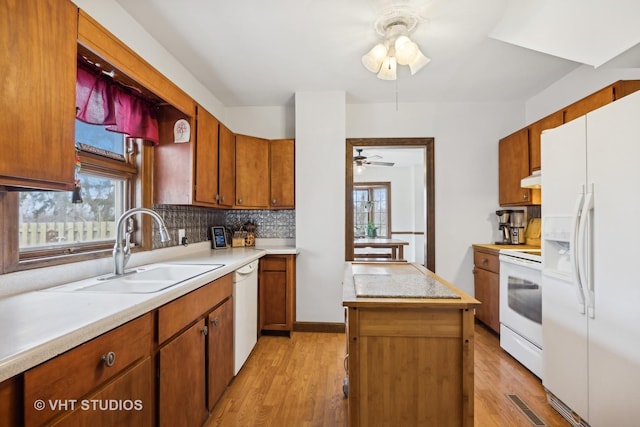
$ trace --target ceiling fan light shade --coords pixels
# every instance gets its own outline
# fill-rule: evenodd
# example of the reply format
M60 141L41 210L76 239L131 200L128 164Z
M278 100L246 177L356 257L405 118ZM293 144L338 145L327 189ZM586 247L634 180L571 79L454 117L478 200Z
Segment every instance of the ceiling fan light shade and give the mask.
M368 53L362 56L362 63L369 71L374 73L378 73L384 60L387 55L388 50L384 44L380 43L372 48Z
M401 36L396 39L395 44L396 59L398 64L403 65L408 65L414 58L418 54L419 50L418 45L414 42L407 36Z
M377 77L383 80L396 80L396 73L397 67L396 62L396 58L392 56L385 57L379 72L378 71Z
M425 66L431 61L431 59L427 57L418 49L418 50L414 58L410 61L408 65L409 65L411 72L412 76L413 75Z

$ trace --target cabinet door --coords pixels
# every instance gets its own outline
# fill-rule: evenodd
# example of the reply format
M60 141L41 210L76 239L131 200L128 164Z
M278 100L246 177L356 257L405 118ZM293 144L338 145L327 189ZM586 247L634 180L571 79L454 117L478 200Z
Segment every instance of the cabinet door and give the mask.
M207 323L209 327L208 344L208 407L209 411L213 410L215 405L232 379L234 372L234 364L233 353L234 349L233 332L233 305L231 297L207 316Z
M520 180L530 174L528 129L524 128L504 138L499 141L499 205L527 205L531 204L531 190L520 187Z
M482 304L476 308L476 317L486 325L490 327L494 332L499 333L500 328L499 315L499 275L495 273L479 268L475 268L474 271L475 296Z
M17 376L6 380L0 384L0 426L16 427L24 424L22 415L23 411L22 387L21 386L22 382L21 377Z
M205 340L206 326L204 321L199 321L159 350L159 400L158 405L159 425L168 427L181 426L201 426L208 414L205 397L206 384L205 379Z
M106 427L111 426L115 427L122 426L153 426L154 410L154 385L151 358L148 357L99 391L75 404L75 411L56 422L51 426L62 427L66 426L73 427L90 427L97 426Z
M540 144L542 131L560 126L563 122L563 115L561 111L558 111L534 123L529 126L529 152L530 170L533 171L541 168L541 161L540 152L541 148Z
M197 131L195 169L195 198L197 202L201 203L214 205L217 204L218 188L218 127L219 123L214 116L198 105L197 114Z
M274 208L295 208L295 170L294 166L295 162L294 144L294 140L289 139L287 140L274 140L270 141L270 205Z
M69 190L73 189L75 160L75 84L77 60L76 53L78 8L68 0L43 0L33 1L7 0L0 2L0 15L3 23L0 27L0 77L2 92L0 99L0 152L0 185L60 190Z
M269 145L268 141L264 139L241 135L236 135L236 206L241 208L246 207L260 207L265 208L269 206Z
M260 261L259 288L259 304L260 318L259 322L261 330L266 330L292 332L293 327L295 308L295 255L273 255L264 257Z
M219 128L219 166L218 168L219 190L218 205L230 207L234 205L235 199L235 136L227 127L220 123Z

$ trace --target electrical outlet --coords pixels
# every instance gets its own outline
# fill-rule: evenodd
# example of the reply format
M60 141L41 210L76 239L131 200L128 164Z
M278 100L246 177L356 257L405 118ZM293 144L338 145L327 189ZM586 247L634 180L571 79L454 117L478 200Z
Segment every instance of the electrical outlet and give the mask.
M183 242L183 238L187 237L186 236L186 230L184 229L179 229L178 232L178 242L181 243Z

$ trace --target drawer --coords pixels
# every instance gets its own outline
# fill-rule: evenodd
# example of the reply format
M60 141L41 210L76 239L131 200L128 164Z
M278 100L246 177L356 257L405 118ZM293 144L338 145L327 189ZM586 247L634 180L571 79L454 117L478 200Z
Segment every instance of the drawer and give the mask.
M474 250L474 264L476 268L480 268L486 270L497 273L499 273L499 255L496 251L495 253L476 250Z
M25 425L40 425L55 415L65 411L51 409L51 405L47 403L44 409L39 411L34 409L34 402L39 400L56 402L78 400L137 361L151 354L152 336L152 317L149 313L102 335L25 372L24 377ZM110 354L115 357L111 366L102 358ZM68 405L66 410L74 409Z
M287 256L266 256L260 259L260 271L287 271Z
M167 304L158 309L158 343L161 344L197 319L205 314L228 297L232 295L232 274L228 274Z

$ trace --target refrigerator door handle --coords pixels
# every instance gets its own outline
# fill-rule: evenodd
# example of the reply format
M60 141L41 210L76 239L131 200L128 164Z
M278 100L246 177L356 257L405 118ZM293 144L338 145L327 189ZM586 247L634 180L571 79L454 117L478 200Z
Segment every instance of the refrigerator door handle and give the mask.
M588 282L590 278L587 270L588 266L587 261L588 252L586 236L590 217L589 216L593 208L593 192L587 192L585 197L580 216L580 220L578 234L578 255L577 253L579 269L580 284L587 303L587 312L588 316L593 318L593 299L589 291Z
M572 266L572 271L575 285L575 289L578 301L578 310L580 314L585 314L585 298L582 285L580 279L578 257L578 232L580 220L580 214L582 209L584 198L584 186L581 186L578 195L573 212L570 233L570 262Z

